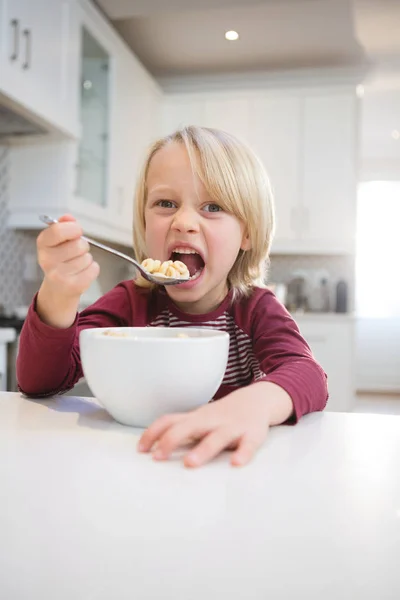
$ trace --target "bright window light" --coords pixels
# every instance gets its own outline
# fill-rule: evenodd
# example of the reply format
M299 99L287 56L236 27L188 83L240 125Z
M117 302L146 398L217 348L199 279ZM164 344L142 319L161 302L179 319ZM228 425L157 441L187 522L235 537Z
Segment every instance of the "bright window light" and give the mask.
M356 255L356 307L358 315L364 317L383 318L400 317L400 181L372 181L360 184L358 191Z

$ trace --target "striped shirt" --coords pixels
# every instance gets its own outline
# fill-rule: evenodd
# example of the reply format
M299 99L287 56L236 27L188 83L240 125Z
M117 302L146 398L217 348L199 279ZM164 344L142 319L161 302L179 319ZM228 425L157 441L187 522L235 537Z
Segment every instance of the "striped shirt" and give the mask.
M190 327L215 329L227 332L230 338L229 357L223 380L213 399L218 399L241 387L248 386L260 381L269 381L283 387L291 397L294 407L294 422L304 414L323 409L328 398L326 375L314 358L308 345L301 335L296 323L270 290L255 288L250 296L233 302L231 292L217 309L205 315L186 314L177 308L162 288L150 290L137 287L132 281L123 281L95 303L77 315L74 323L69 329L55 329L43 323L36 312L36 297L32 303L21 334L17 364L17 376L20 389L27 395L44 396L70 390L83 375L79 347L79 333L82 329L94 327Z
M227 310L218 317L212 320L208 320L205 316L204 320L196 324L196 328L212 329L227 332L230 338L228 362L222 384L237 387L242 387L250 384L252 380L259 380L265 376L257 359L254 353L251 339L248 334L241 330L235 322L233 317ZM156 327L189 327L194 325L189 320L176 317L167 307L155 320L149 323L149 326Z

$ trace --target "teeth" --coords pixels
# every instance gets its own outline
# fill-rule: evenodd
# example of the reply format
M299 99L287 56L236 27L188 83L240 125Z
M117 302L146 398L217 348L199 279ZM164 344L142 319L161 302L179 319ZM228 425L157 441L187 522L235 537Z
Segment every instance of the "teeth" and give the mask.
M191 275L190 280L194 280L198 278L200 275L202 271L202 269L201 269L197 271L196 272L192 277Z
M195 250L188 248L179 248L179 247L172 250L173 253L186 254L198 254Z

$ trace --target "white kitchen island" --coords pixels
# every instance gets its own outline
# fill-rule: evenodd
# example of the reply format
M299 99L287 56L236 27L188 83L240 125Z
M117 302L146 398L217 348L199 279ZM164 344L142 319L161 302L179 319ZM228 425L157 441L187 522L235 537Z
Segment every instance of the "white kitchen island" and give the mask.
M275 428L252 464L240 469L230 467L226 454L200 470L186 470L178 458L167 463L154 463L149 456L136 453L139 431L116 424L92 399L65 397L42 402L23 399L19 394L1 393L0 404L0 598L6 600L383 600L400 599L400 416L327 413L306 416L298 425Z

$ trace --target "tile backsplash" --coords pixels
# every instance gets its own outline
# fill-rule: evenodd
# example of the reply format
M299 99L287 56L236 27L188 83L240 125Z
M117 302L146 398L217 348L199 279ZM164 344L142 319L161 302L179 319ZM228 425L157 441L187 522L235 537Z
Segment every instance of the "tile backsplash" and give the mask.
M36 262L36 240L37 232L23 232L6 229L9 208L10 148L0 145L0 303L9 314L15 307L28 305L41 283L41 271ZM349 307L353 306L354 284L354 257L348 256L272 255L268 281L273 282L287 283L295 277L303 277L306 281L310 294L323 277L328 280L331 297L331 305L334 305L334 289L338 280L343 279L347 282L349 289ZM132 277L133 271L128 264L113 256L95 248L91 250L95 260L100 264L101 272L98 280L85 295L83 304L88 304L115 286L119 281ZM118 248L123 251L128 249Z
M25 256L32 256L35 252L35 240L34 236L21 232L17 232L7 228L7 224L9 205L9 181L10 171L9 167L10 151L8 147L4 146L0 146L0 305L3 306L6 312L10 312L16 306L20 306L25 304L24 274L25 264Z
M318 291L322 279L326 279L329 293L329 303L332 311L336 303L336 285L340 280L344 280L348 287L348 311L353 310L354 304L355 270L354 257L349 255L272 255L268 278L269 282L288 284L292 280L297 277L305 278L305 293L309 300L310 307L312 307L313 297Z

